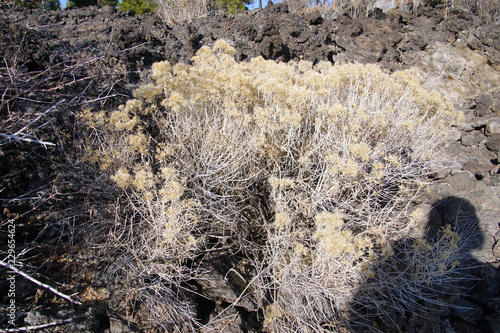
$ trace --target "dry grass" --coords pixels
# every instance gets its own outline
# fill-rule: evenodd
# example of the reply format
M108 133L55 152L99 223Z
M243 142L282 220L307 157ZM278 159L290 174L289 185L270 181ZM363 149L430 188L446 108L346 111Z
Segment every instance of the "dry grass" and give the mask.
M418 9L425 2L421 0L326 0L322 1L310 0L287 0L286 2L292 12L307 12L313 10L319 10L325 18L334 15L335 13L348 12L353 17L358 17L368 15L369 12L375 8L381 8L385 13L395 9L400 9L405 11Z
M193 1L183 0L158 0L159 7L157 12L167 24L171 24L171 25L185 21L190 21L196 18L206 15L210 12L209 3L205 0L197 0Z
M441 8L445 10L445 16L447 11L453 8L464 10L472 14L477 15L492 22L497 22L500 16L500 2L496 0L447 0L437 1L415 0L326 0L322 1L310 0L287 0L286 2L292 12L301 13L318 10L322 13L323 17L329 17L342 12L347 12L353 17L367 16L369 12L375 8L380 8L386 13L398 9L404 11L414 11L427 4L431 4L437 8Z
M500 2L496 0L455 0L446 2L447 5L462 9L473 14L478 15L489 20L491 22L498 22L500 19Z

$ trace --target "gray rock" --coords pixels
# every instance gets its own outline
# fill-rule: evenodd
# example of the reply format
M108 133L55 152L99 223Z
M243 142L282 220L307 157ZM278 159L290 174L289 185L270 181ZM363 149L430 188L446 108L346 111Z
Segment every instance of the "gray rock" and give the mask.
M495 162L497 158L497 154L493 152L483 148L477 147L465 147L458 142L448 146L443 153L449 159L455 161L456 165L453 166L451 173L453 173L458 170L460 170L459 166L463 166L468 163L473 162L484 166L492 170L495 168Z
M474 174L477 177L482 178L490 172L491 166L487 165L480 164L476 162L468 162L463 165L464 170L467 170Z
M59 308L40 308L29 312L24 320L26 325L34 326L58 322L66 320L72 320L68 323L48 327L44 329L44 332L66 332L70 333L75 332L85 332L92 333L101 330L105 323L100 323L97 318L98 312L96 309L92 308L86 309L82 308L74 309L70 307L61 307Z
M491 190L495 195L500 196L500 177L496 175L493 175L489 174L491 175L487 175L481 180L484 182L489 186Z
M489 150L497 153L500 152L500 134L493 134L487 139L486 144L486 146Z
M462 144L467 147L472 146L477 146L486 142L486 137L481 133L477 131L471 131L473 132L463 134L461 140Z
M495 153L487 150L482 147L473 147L467 150L466 149L467 154L466 156L468 157L467 161L474 162L488 166L493 167L492 160L496 159Z
M476 180L473 174L469 171L456 171L452 176L447 178L444 183L450 187L449 189L450 193L446 193L445 195L450 195L454 192L455 193L460 193L465 192L474 187L475 182Z
M495 261L491 251L494 241L494 235L498 229L498 216L500 216L500 198L495 195L489 185L482 181L478 181L474 175L470 171L465 170L461 171L456 171L446 178L438 182L430 188L428 196L428 202L432 204L448 198L456 198L461 200L473 209L473 217L470 218L468 223L471 228L475 228L474 236L468 245L470 249L470 254L477 260L481 262L488 263ZM444 224L446 223L445 219L452 223L454 218L453 206L449 206L449 213L442 216Z
M462 164L457 161L453 161L446 162L441 165L435 167L431 176L434 180L444 179L452 173L456 171L462 170L463 167Z
M455 129L451 129L449 132L449 139L452 141L457 141L461 140L462 136L462 134L459 130Z
M481 94L475 98L475 100L477 104L477 109L475 110L475 114L480 117L492 112L493 100L491 96L486 94Z
M109 318L110 325L109 332L112 333L123 333L138 332L140 331L135 324L127 321L122 318L116 314L113 313Z
M490 118L487 123L486 126L485 132L488 136L496 134L500 134L500 117L496 116L497 117Z
M468 323L472 325L476 325L484 318L484 313L480 306L476 304L461 297L456 297L453 303L454 307L452 308L452 312L455 316L459 317Z
M207 324L200 328L199 332L202 333L216 332L227 333L233 333L254 332L242 328L243 322L241 316L234 307L224 309L220 306L217 306L211 315ZM222 312L222 315L218 318L215 317Z
M217 302L226 302L243 307L249 311L256 311L258 308L257 302L248 291L242 297L239 293L245 289L248 277L246 278L242 276L244 275L233 268L222 258L217 258L204 264L204 268L205 272L202 277L203 278L197 280L203 291L204 295Z
M466 119L465 123L461 125L460 129L464 131L469 132L476 130L481 130L481 128L485 127L487 123L490 118L488 116L482 117L476 117L473 112L465 112L466 118ZM473 109L477 107L476 103L472 100L468 100L467 102L466 100L464 107L467 107Z
M449 320L447 319L440 323L441 332L446 333L456 333L456 332L451 325Z
M499 309L487 317L489 322L490 322L490 326L492 329L492 333L500 333L500 309ZM495 300L499 303L500 303L500 299L498 298Z

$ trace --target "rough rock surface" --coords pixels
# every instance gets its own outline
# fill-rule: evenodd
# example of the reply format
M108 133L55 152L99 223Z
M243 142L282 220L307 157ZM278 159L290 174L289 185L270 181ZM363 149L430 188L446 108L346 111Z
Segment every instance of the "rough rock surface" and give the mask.
M56 249L59 235L65 243L73 239L66 232L69 223L79 222L75 214L87 194L81 180L73 178L67 168L68 162L78 158L75 148L74 114L83 108L114 108L128 99L139 82L147 82L150 67L155 61L187 62L202 45L211 45L220 37L235 45L238 60L244 61L256 56L283 61L302 59L314 61L377 63L389 71L416 66L428 87L442 91L450 97L457 111L464 113L466 121L455 129L452 142L444 151L455 162L435 174L435 183L423 204L435 209L434 223L438 225L455 219L457 208L475 216L477 224L470 252L478 267L474 273L478 280L468 298L454 298L455 308L437 310L438 315L424 320L417 316L409 316L399 329L410 331L463 332L498 332L500 313L499 269L500 255L500 25L487 24L479 18L458 10L451 11L446 19L440 10L424 8L414 13L393 12L389 14L377 11L362 19L353 19L347 13L324 19L316 12L303 16L290 13L285 5L270 5L264 9L240 13L234 16L214 15L169 27L154 15L135 16L107 7L74 9L61 12L45 12L20 8L0 12L0 62L2 98L1 110L2 120L13 114L21 115L20 123L6 124L0 132L20 130L22 115L39 114L64 99L56 108L42 118L31 131L35 138L54 141L55 147L19 142L0 141L1 220L16 219L18 226L17 242ZM251 332L259 329L258 306L252 299L238 299L240 289L230 263L221 270L214 269L201 291L209 299L203 315L209 318L220 312L229 303L239 300L239 304L225 314L238 317L239 327L228 328L232 332ZM89 309L83 312L87 319L55 328L50 331L119 331L124 324L122 319L102 313L96 315ZM79 315L73 309L53 308L48 310L32 310L24 320L26 324L36 325ZM48 300L35 296L36 288L32 288L17 302ZM5 236L1 233L0 240L3 244ZM57 271L55 264L48 270ZM0 283L3 292L8 287ZM49 210L49 216L40 214ZM71 281L72 274L64 277Z

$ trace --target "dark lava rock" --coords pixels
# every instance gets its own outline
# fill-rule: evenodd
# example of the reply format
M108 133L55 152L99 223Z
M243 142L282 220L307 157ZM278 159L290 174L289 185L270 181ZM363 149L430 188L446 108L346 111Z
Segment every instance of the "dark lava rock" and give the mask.
M314 11L306 15L306 19L308 20L309 24L314 25L318 25L322 24L324 20L320 12L318 11Z
M57 308L46 308L36 309L29 312L24 320L25 324L29 326L35 326L60 322L63 324L51 326L44 328L44 332L86 332L90 333L102 331L109 327L109 322L105 313L94 308L82 309L75 309L68 307L61 307Z
M458 296L454 301L452 313L456 316L462 319L471 325L477 325L484 317L484 311L476 303L472 302Z

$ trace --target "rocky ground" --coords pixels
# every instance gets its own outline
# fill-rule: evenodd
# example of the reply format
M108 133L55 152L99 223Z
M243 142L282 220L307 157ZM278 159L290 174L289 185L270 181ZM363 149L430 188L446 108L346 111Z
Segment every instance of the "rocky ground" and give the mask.
M17 265L37 279L69 294L77 293L84 306L73 307L50 292L19 277L16 284L17 326L38 325L71 318L71 323L44 330L69 332L84 331L97 332L104 331L119 332L136 329L135 325L127 327L123 313L115 312L112 305L105 303L110 293L103 286L92 284L92 275L79 271L89 272L99 264L92 262L92 255L81 251L84 242L78 226L89 218L88 201L99 202L99 189L92 188L83 175L89 172L80 161L79 128L74 115L83 109L112 109L128 100L139 82L147 82L150 67L156 61L188 62L199 48L221 38L230 41L236 49L236 57L242 61L259 55L279 61L302 59L314 61L377 63L388 71L417 66L428 87L443 92L451 98L457 111L465 114L466 122L454 130L453 143L444 151L455 160L447 169L436 171L434 183L422 205L432 210L436 223L446 223L458 209L477 216L479 237L470 249L478 267L473 272L477 279L467 297L457 297L451 301L458 307L448 307L425 319L409 314L398 324L401 332L500 332L500 166L500 23L492 23L459 10L423 8L414 13L393 12L388 14L376 10L359 20L342 14L326 19L316 12L301 16L289 12L286 5L271 5L262 10L240 13L234 16L214 15L170 27L154 15L136 16L107 7L74 9L61 12L44 12L17 8L0 12L1 132L55 144L51 145L0 138L1 250L6 251L8 221L15 221ZM206 288L208 316L222 303L231 303L237 296L220 273L214 272L215 289ZM242 307L239 313L241 325L230 332L255 332L261 327L258 310ZM1 281L2 304L7 304L8 282ZM0 326L7 327L6 312L1 311Z

